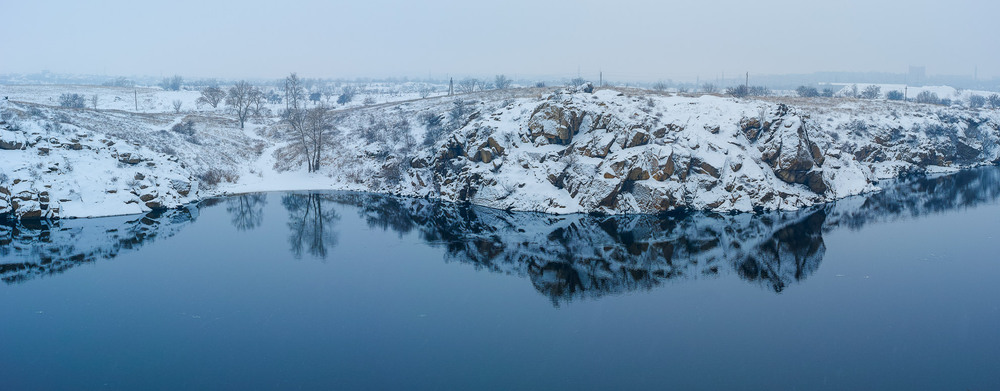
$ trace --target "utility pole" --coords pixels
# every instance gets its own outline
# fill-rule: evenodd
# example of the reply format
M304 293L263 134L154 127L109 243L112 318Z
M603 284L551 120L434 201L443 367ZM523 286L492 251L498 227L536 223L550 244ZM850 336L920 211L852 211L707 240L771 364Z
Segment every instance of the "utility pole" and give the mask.
M749 72L747 72L746 75L745 87L748 89L749 88L748 81L749 76Z
M451 77L449 81L449 90L448 94L449 96L453 95L453 77Z
M137 95L137 91L135 87L134 88L134 93L135 109L137 113L138 111Z
M603 73L600 69L599 71L599 86L602 87L603 87Z

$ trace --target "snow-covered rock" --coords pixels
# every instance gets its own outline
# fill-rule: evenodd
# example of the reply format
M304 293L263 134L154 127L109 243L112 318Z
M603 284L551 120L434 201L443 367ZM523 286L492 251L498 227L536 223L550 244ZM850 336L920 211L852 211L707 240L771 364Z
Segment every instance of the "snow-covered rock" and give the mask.
M156 209L176 207L199 199L198 181L177 158L119 140L115 142L105 135L70 124L42 121L20 121L15 127L8 124L0 125L0 138L19 147L1 151L3 159L0 163L0 218L7 220L46 219L142 213Z
M740 100L707 95L698 97L666 96L628 90L601 89L591 93L576 89L556 91L545 96L460 98L454 103L447 101L350 112L341 124L347 129L343 150L334 156L329 175L350 183L346 188L468 202L501 209L567 213L588 212L617 213L652 213L685 208L730 211L795 209L879 189L875 182L908 172L947 167L968 167L995 162L1000 158L1000 118L996 110L971 110L897 102L780 99ZM374 141L362 137L369 119L381 116L403 117L429 134L441 133L426 150L398 140ZM388 165L403 167L386 171Z

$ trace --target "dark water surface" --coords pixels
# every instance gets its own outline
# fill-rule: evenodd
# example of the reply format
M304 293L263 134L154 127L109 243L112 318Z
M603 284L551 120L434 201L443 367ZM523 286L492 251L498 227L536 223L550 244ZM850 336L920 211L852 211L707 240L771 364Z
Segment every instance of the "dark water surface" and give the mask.
M1000 382L1000 168L990 167L935 178L916 178L889 186L885 192L795 212L729 215L701 213L658 216L552 216L351 193L275 193L234 197L149 215L61 221L50 225L0 225L0 390L93 389L491 389L997 390Z

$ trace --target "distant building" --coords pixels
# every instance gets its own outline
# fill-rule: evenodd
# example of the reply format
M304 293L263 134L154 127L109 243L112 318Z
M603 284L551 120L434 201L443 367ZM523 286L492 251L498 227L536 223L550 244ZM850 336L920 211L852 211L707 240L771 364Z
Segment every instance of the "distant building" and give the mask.
M907 83L911 85L922 85L924 82L926 76L925 71L925 66L914 66L910 65L909 68Z

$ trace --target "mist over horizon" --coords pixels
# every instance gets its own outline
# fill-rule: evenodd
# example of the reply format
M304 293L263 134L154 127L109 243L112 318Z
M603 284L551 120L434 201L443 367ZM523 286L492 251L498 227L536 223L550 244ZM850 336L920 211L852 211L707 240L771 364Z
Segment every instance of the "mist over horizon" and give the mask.
M906 74L910 66L925 67L927 75L965 76L979 81L1000 77L1000 52L994 51L996 33L983 32L994 24L991 19L1000 9L998 4L969 1L935 2L854 1L818 4L773 0L751 4L729 0L684 5L631 1L610 5L597 2L531 2L520 0L496 6L446 0L421 4L390 0L360 3L295 1L290 3L221 1L212 3L185 1L160 4L138 4L117 0L95 6L63 1L18 2L5 5L8 22L0 26L0 51L8 54L0 64L0 74L50 72L61 74L131 76L239 79L278 79L292 72L308 78L385 78L438 79L505 74L515 79L556 79L578 77L626 82L678 81L687 82L729 79L744 75L804 75L825 72Z

